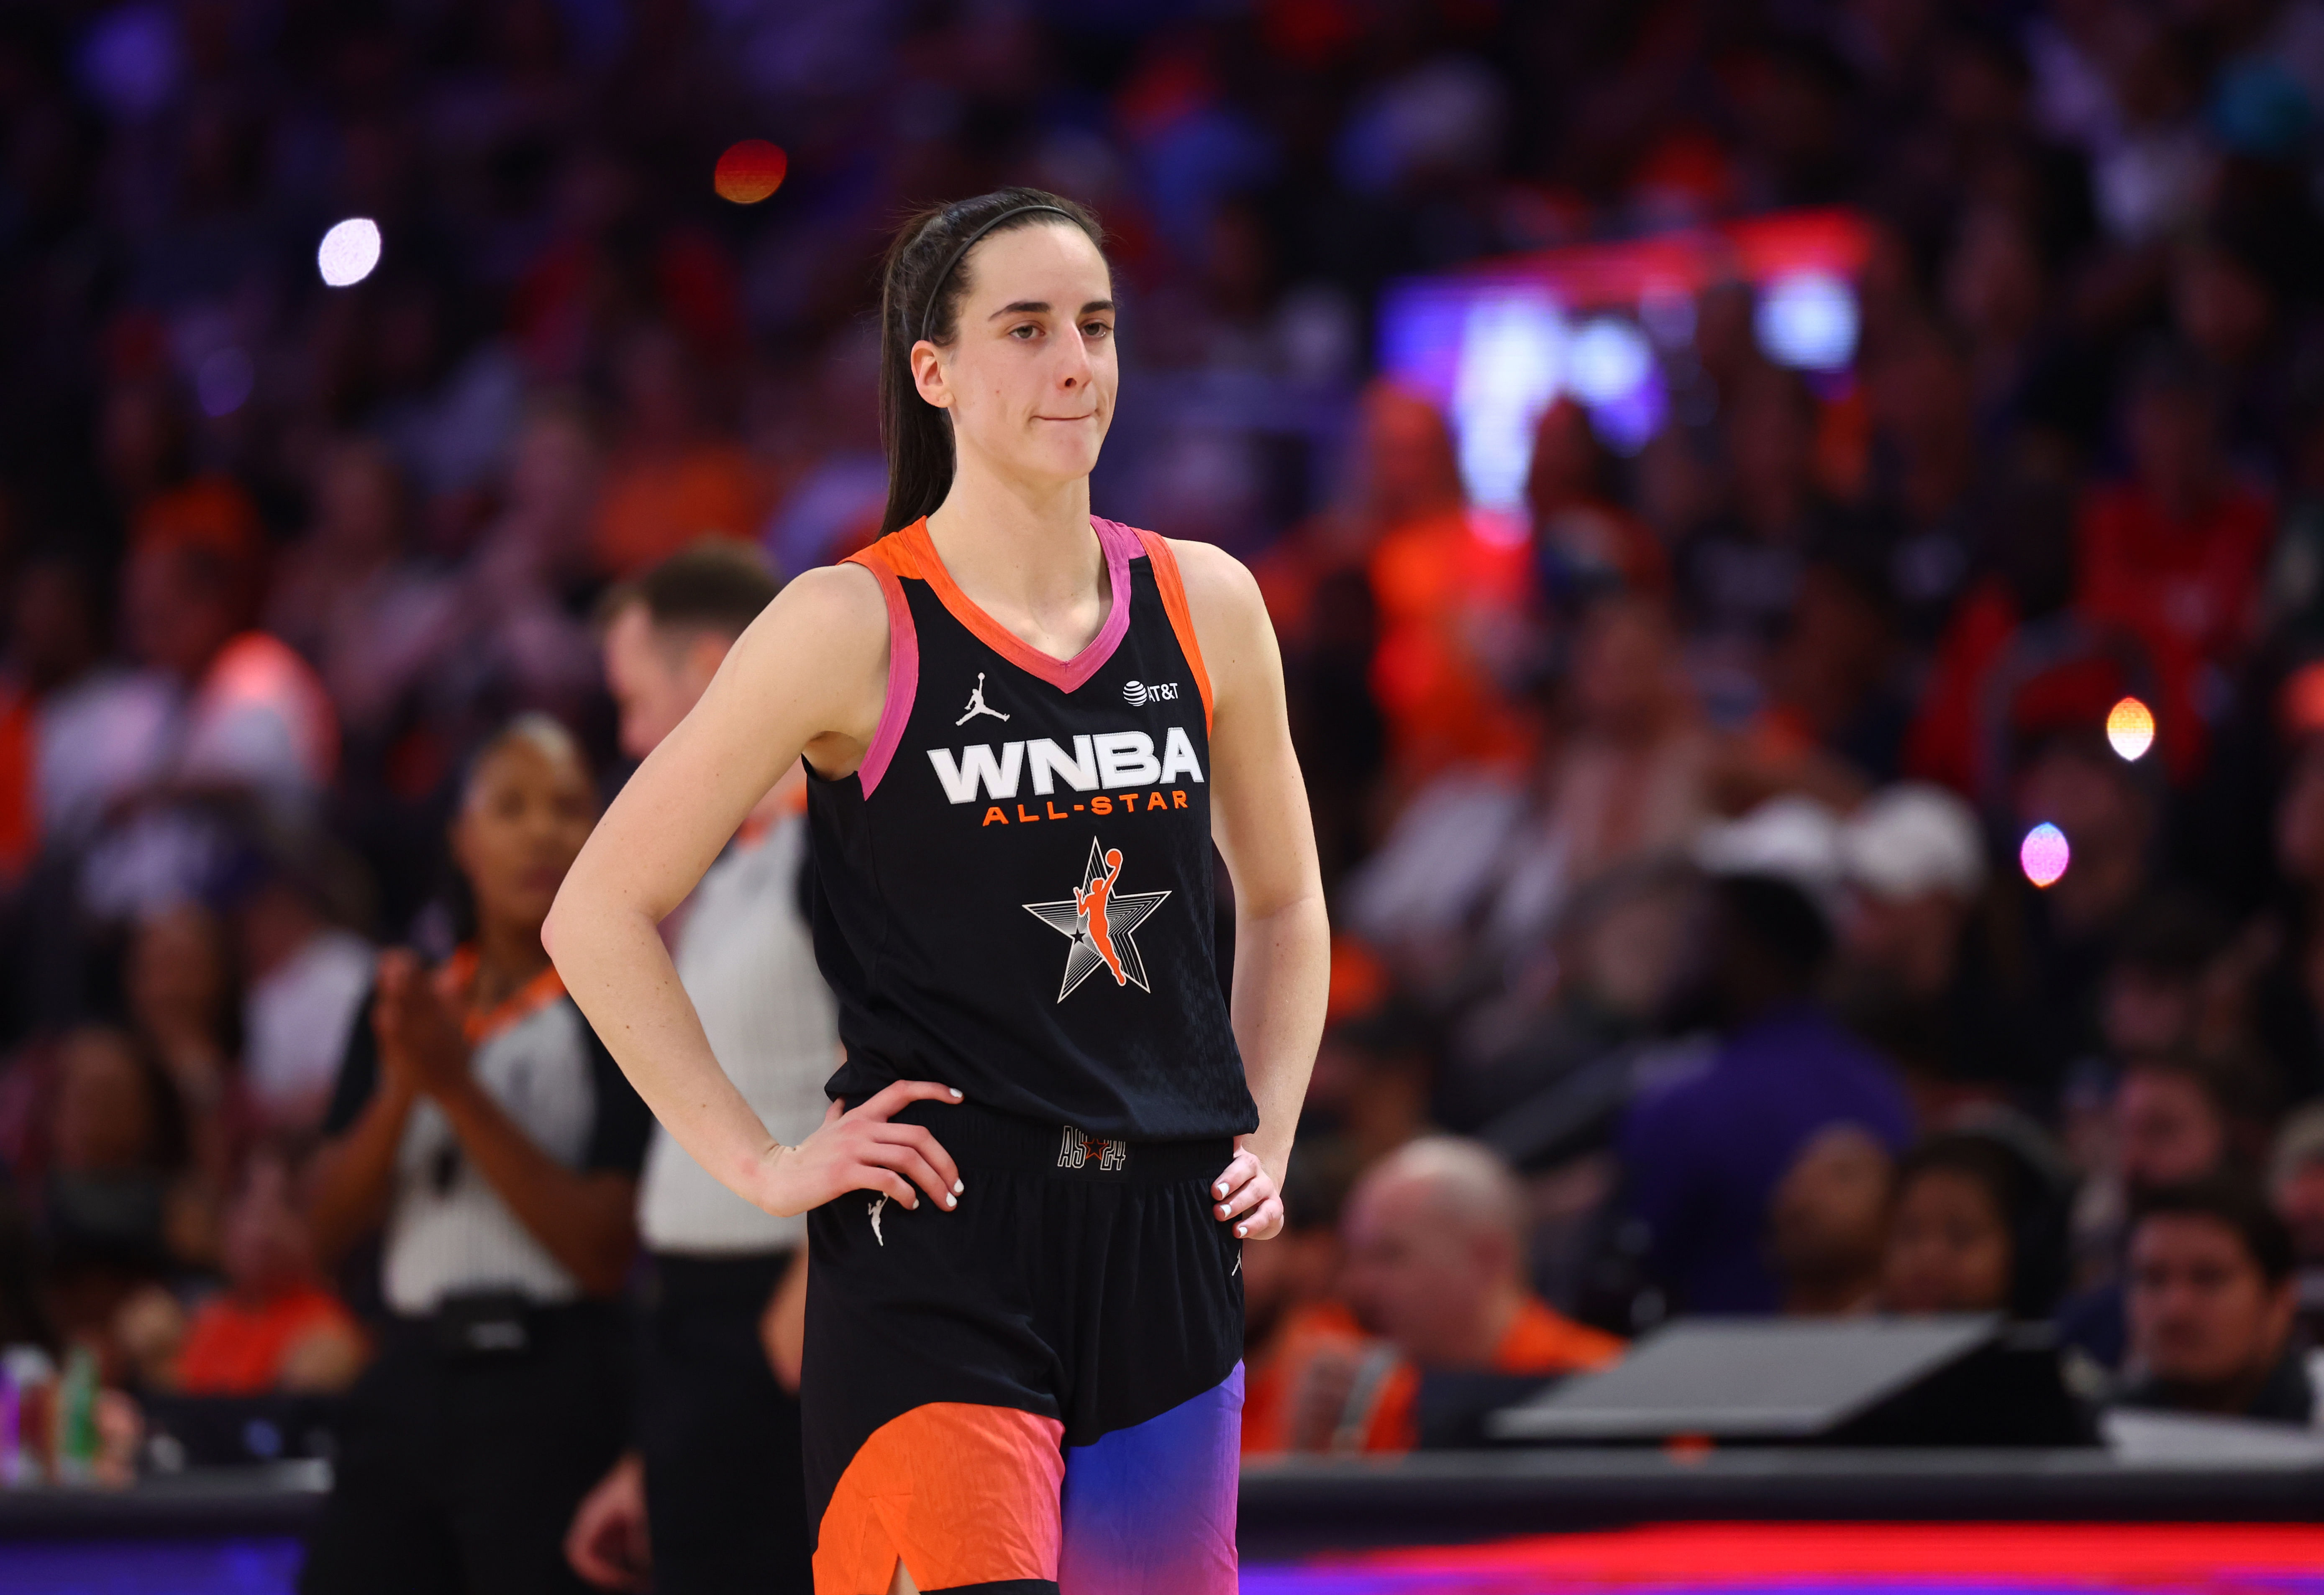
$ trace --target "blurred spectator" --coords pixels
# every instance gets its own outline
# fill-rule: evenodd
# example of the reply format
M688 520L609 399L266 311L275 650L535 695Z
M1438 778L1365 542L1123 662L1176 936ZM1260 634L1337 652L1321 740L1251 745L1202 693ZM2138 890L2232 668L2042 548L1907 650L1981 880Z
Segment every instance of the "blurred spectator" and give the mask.
M144 1350L146 1387L191 1395L250 1396L276 1391L337 1391L353 1382L364 1360L365 1346L353 1316L318 1278L305 1221L291 1203L290 1166L278 1151L263 1151L252 1157L223 1219L222 1267L226 1287L198 1305L178 1332Z
M2074 1216L2076 1250L2098 1283L2061 1305L2059 1318L2061 1338L2107 1368L2119 1367L2128 1344L2125 1280L2118 1272L2128 1225L2144 1201L2155 1192L2220 1176L2227 1170L2232 1148L2230 1111L2215 1072L2180 1054L2137 1057L2125 1066L2112 1102L2111 1166L2086 1185Z
M1836 973L1836 1005L1851 1028L1896 1062L1917 1094L1929 1104L1982 1091L2019 1089L2032 1082L2022 1025L2022 973L1998 948L1986 892L1987 870L1983 836L1974 811L1956 796L1933 786L1906 783L1879 791L1847 820L1839 838L1849 890Z
M1722 1042L1701 1072L1649 1088L1630 1111L1618 1144L1630 1183L1627 1201L1649 1231L1651 1266L1682 1312L1774 1312L1781 1292L1760 1251L1774 1189L1816 1132L1833 1124L1856 1124L1895 1156L1912 1139L1911 1109L1888 1066L1840 1029L1812 996L1830 956L1832 936L1821 910L1795 885L1768 876L1736 875L1716 882L1707 963Z
M1877 1298L1894 1162L1889 1148L1872 1134L1853 1123L1834 1123L1817 1130L1777 1184L1769 1201L1768 1256L1781 1289L1781 1312L1789 1317L1838 1317L1868 1312Z
M1337 569L1366 570L1378 609L1379 641L1370 682L1388 726L1389 760L1397 788L1407 792L1454 762L1509 763L1523 755L1530 739L1500 685L1521 640L1531 585L1523 528L1483 520L1467 507L1452 441L1443 416L1427 401L1383 381L1367 389L1360 406L1360 484L1354 505L1313 521L1258 567L1276 623L1296 641L1309 637L1321 584Z
M2269 1193L2272 1204L2291 1236L2295 1261L2301 1339L2311 1348L2324 1343L2324 1103L2311 1103L2291 1115L2279 1130L2269 1164Z
M318 840L301 846L287 842L260 852L233 908L233 922L244 986L240 1022L243 1039L242 1082L257 1119L275 1130L302 1132L318 1128L336 1076L341 1048L373 979L376 954L364 938L333 920L325 878L335 870Z
M1504 1165L1480 1147L1451 1138L1427 1138L1409 1144L1370 1170L1351 1194L1343 1227L1346 1259L1342 1289L1358 1322L1387 1343L1379 1352L1343 1348L1317 1353L1294 1381L1294 1448L1391 1452L1408 1451L1420 1442L1423 1381L1432 1372L1462 1371L1546 1378L1603 1366L1620 1356L1620 1341L1566 1320L1529 1292L1525 1277L1526 1218L1522 1189Z
M1568 397L1547 405L1536 425L1525 492L1544 591L1552 601L1572 606L1609 591L1633 591L1661 597L1670 584L1668 557L1649 527L1620 503L1613 484L1614 458L1593 431L1585 408Z
M2235 666L2255 637L2260 571L2273 527L2273 507L2264 494L2234 480L2221 446L2217 386L2182 351L2166 348L2152 352L2133 373L2124 419L2134 473L2128 482L2092 491L2086 502L2080 528L2078 602L2090 614L2126 624L2173 655L2222 670Z
M770 496L757 467L737 442L717 437L707 425L706 399L696 365L678 334L664 327L647 327L630 333L616 354L616 374L621 403L620 426L609 460L595 532L594 558L600 574L615 577L639 571L703 535L744 539L753 538L765 518Z
M69 1032L59 1045L54 1093L47 1123L48 1168L39 1196L37 1231L48 1259L46 1311L61 1340L103 1346L107 1371L117 1374L126 1359L111 1337L115 1314L131 1293L171 1272L178 1232L190 1227L183 1220L189 1158L185 1111L165 1072L125 1031L91 1025Z
M2134 1222L2129 1249L2127 1310L2135 1376L2120 1398L2125 1406L2310 1424L2315 1417L2316 1398L2301 1348L2292 1334L2296 1308L2292 1242L2283 1224L2259 1196L2236 1182L2217 1177L2152 1192Z
M1242 1250L1247 1355L1241 1448L1246 1455L1281 1452L1290 1444L1290 1380L1325 1348L1354 1346L1363 1339L1363 1330L1334 1292L1343 1266L1340 1227L1348 1179L1342 1166L1355 1163L1310 1139L1295 1151L1284 1186L1285 1226L1275 1237Z
M1664 610L1651 600L1617 595L1592 604L1577 633L1569 693L1572 714L1531 791L1471 770L1450 774L1416 795L1380 848L1347 886L1346 918L1404 964L1408 975L1443 979L1471 947L1470 938L1447 934L1481 925L1483 950L1496 954L1525 945L1547 931L1572 891L1628 862L1683 849L1708 816L1712 743L1695 715Z
M2003 1312L2034 1322L2048 1317L2063 1282L2066 1202L2061 1175L2002 1133L1958 1129L1930 1137L1913 1148L1897 1166L1880 1278L1880 1305L1886 1312L1904 1314Z
M315 522L278 564L267 610L268 627L313 661L350 737L368 741L382 734L421 673L432 667L443 647L450 592L445 581L410 558L407 491L387 447L364 437L336 441L323 457L314 490Z

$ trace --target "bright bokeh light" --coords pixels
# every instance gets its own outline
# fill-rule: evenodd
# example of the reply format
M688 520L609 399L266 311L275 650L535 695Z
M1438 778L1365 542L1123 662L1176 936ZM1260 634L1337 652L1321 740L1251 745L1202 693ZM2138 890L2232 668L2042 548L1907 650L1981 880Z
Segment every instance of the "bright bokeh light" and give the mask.
M2107 720L2107 733L2110 744L2118 756L2127 761L2134 761L2144 756L2153 746L2156 731L2155 720L2150 708L2137 698L2126 696L2116 704L2109 712Z
M1575 397L1593 408L1613 404L1629 396L1646 379L1652 367L1653 355L1645 337L1631 323L1615 317L1599 317L1584 324L1573 337L1566 354L1566 383Z
M788 157L783 149L761 138L737 142L723 153L715 168L714 185L718 196L733 203L746 205L761 202L774 194L787 175Z
M1779 364L1805 370L1831 372L1846 368L1854 357L1860 326L1857 297L1848 281L1824 272L1804 272L1780 278L1761 297L1755 316L1755 331L1763 350Z
M2047 889L2066 874L2070 862L2070 848L2066 835L2057 825L2046 822L2035 825L2025 835L2020 846L2020 863L2026 879L2037 888Z
M334 288L349 287L365 279L376 268L382 254L382 235L376 224L368 217L353 217L337 223L326 233L318 250L317 262L324 283Z
M1462 310L1458 332L1460 354L1447 408L1457 437L1461 471L1473 503L1487 510L1515 510L1521 505L1538 417L1562 389L1572 337L1554 302L1538 290L1522 286L1476 296Z

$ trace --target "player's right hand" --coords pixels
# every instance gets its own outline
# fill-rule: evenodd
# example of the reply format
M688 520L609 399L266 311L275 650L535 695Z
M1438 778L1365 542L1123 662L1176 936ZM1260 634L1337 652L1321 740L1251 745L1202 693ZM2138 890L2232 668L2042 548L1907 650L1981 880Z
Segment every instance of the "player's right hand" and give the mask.
M927 1081L896 1081L851 1110L835 1100L820 1127L796 1147L772 1147L761 1161L759 1205L779 1217L798 1214L854 1190L878 1191L909 1209L918 1207L921 1192L943 1210L954 1209L964 1188L956 1166L929 1130L920 1126L891 1122L891 1116L910 1102L927 1101L954 1104L963 1100L958 1090Z

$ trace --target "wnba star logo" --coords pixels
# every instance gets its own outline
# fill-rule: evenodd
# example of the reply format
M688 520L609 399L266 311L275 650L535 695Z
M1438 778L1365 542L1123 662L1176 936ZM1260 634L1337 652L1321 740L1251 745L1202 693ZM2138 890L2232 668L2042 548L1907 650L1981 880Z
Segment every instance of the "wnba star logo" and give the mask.
M1020 905L1038 918L1070 939L1067 963L1057 1000L1060 1003L1098 968L1107 968L1118 986L1133 985L1150 993L1147 973L1132 933L1167 899L1170 892L1121 893L1116 889L1124 863L1120 849L1102 849L1093 837L1083 880L1070 899Z

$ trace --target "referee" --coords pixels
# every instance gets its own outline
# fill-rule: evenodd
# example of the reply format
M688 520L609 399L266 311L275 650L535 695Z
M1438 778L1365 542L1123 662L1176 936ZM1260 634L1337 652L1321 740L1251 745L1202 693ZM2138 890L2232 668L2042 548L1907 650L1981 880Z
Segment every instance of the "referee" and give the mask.
M328 1498L299 1585L304 1595L530 1595L585 1589L561 1556L562 1535L576 1504L621 1451L627 1422L629 1342L619 1296L633 1254L635 1184L652 1120L547 963L540 927L596 815L594 784L570 736L552 720L523 716L484 746L467 773L449 842L473 908L473 936L434 972L400 950L382 956L375 991L346 1046L318 1157L312 1215L318 1251L336 1258L374 1232L381 1238L383 1294L391 1313L379 1356L354 1393Z
M641 1589L649 1569L655 1595L807 1592L811 1581L797 1383L805 1290L804 1219L773 1217L733 1194L658 1128L646 1163L638 1221L653 1258L635 1453L624 1459L577 1513L567 1546L574 1567L604 1589ZM806 838L802 774L795 770L763 799L682 909L673 961L719 1062L773 1135L795 1143L824 1120L823 1085L839 1060L835 1002L817 972L800 894ZM737 637L776 595L778 584L751 549L729 541L707 540L683 550L610 595L604 610L606 678L620 710L622 751L641 759L689 712Z

